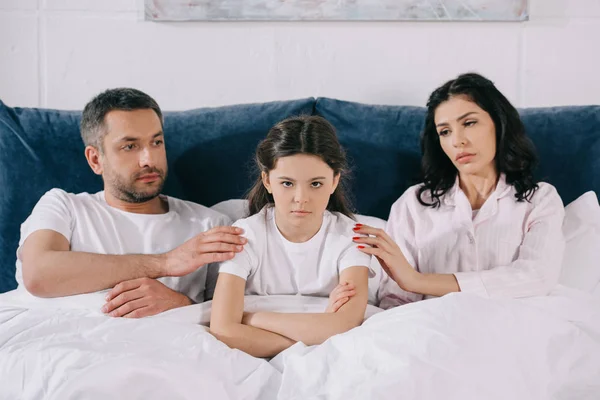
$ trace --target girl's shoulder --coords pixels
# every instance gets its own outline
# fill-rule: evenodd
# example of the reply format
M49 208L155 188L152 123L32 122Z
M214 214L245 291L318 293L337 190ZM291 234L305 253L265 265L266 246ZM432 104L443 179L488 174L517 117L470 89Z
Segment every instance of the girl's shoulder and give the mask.
M328 233L345 233L352 232L352 229L358 221L342 213L338 212L332 212L325 210L323 217L328 227Z
M265 234L267 229L267 224L270 218L272 218L272 213L265 207L259 212L255 214L248 217L239 219L233 223L233 226L238 227L244 230L241 236L248 238L248 236L259 237Z

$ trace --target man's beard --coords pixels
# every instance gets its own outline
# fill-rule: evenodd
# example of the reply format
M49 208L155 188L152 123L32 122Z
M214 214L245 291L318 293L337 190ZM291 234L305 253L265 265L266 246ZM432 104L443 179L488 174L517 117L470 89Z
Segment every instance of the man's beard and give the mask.
M147 168L135 174L128 180L112 171L106 176L110 189L112 195L122 201L130 203L143 203L151 200L157 197L162 191L167 175L167 171L164 171L157 168ZM154 173L159 175L158 183L157 181L152 184L157 185L153 189L145 190L136 190L135 185L139 176Z

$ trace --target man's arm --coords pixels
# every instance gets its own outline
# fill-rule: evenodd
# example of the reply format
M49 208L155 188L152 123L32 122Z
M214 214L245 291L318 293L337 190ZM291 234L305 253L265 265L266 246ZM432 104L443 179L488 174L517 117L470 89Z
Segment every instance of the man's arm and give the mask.
M246 315L244 322L251 326L282 335L296 341L300 341L307 345L313 345L320 344L332 336L345 332L360 325L363 321L368 299L368 267L356 266L343 270L340 277L340 282L348 282L354 284L356 293L336 313L320 313L316 314L306 313L286 313L260 312Z
M242 324L244 301L244 294L246 281L238 276L227 273L220 273L217 283L213 300L210 325L210 333L230 347L238 349L256 357L272 357L293 345L295 341L275 333Z
M70 251L69 241L61 234L52 230L44 229L36 231L29 235L23 244L18 255L22 263L24 285L31 294L41 297L57 297L92 292L114 287L117 283L145 277L154 278L165 276L183 276L211 262L219 262L233 258L234 254L240 251L246 240L240 236L242 229L231 227L217 227L196 236L168 253L153 255L108 255Z
M101 311L113 317L140 318L158 314L168 310L193 304L191 299L183 294L171 289L156 279L146 278L141 278L122 282L116 285L106 296L107 303L102 307Z

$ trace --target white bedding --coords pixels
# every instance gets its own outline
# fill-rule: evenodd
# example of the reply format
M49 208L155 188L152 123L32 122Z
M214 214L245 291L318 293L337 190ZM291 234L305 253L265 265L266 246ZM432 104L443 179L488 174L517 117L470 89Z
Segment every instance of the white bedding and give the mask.
M0 373L2 383L0 387L0 399L107 399L112 398L135 399L197 399L208 393L214 398L246 399L273 398L280 383L280 375L268 362L228 348L206 332L206 328L182 319L161 317L138 320L110 318L97 311L104 302L99 294L77 296L72 308L53 308L67 306L66 302L75 298L68 298L53 302L31 301L25 296L16 296L13 291L10 296L0 295Z
M104 316L98 311L103 303L103 293L40 301L16 290L0 296L0 399L99 399L116 398L139 399L268 399L272 398L391 399L600 399L600 309L589 294L560 287L547 297L516 300L488 300L465 294L454 294L385 311L370 306L363 326L332 338L320 346L307 347L299 343L269 362L228 348L211 336L201 324L209 321L210 303L191 306L140 320L116 319ZM275 296L266 298L247 297L246 310L317 312L324 308L327 299L305 298L297 296Z
M600 399L600 313L588 294L571 289L559 288L548 297L517 300L489 300L466 294L454 294L389 310L370 318L360 328L332 338L321 346L309 348L297 344L277 359L284 371L280 393L282 398L309 398L327 394L330 399L364 398L389 399L541 399Z

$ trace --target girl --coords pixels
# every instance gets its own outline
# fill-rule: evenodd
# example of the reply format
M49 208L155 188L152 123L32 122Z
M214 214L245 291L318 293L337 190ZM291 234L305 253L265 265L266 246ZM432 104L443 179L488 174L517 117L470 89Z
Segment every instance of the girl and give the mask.
M238 221L234 225L243 229L248 242L241 253L221 265L213 301L210 328L211 332L230 347L239 349L257 357L271 357L299 341L309 345L319 344L333 335L347 331L361 324L367 304L368 292L368 277L375 274L370 268L370 256L359 251L352 242L354 222L340 181L346 168L346 159L332 126L321 117L305 116L287 119L275 125L256 149L256 162L261 174L249 194L249 217ZM339 308L336 313L303 314L286 314L270 312L244 313L244 295L302 295L327 297L335 287L336 291L330 301L329 312ZM351 294L351 299L340 305Z
M564 216L563 203L554 187L546 183L535 183L532 173L536 160L533 144L528 138L518 112L488 79L476 74L464 74L435 90L429 98L427 115L421 143L423 183L408 189L392 207L385 232L364 225L355 231L372 236L355 239L365 254L375 255L388 275L380 289L381 307L385 308L428 297L461 291L475 293L482 296L514 298L547 294L558 280L565 245L561 229Z

